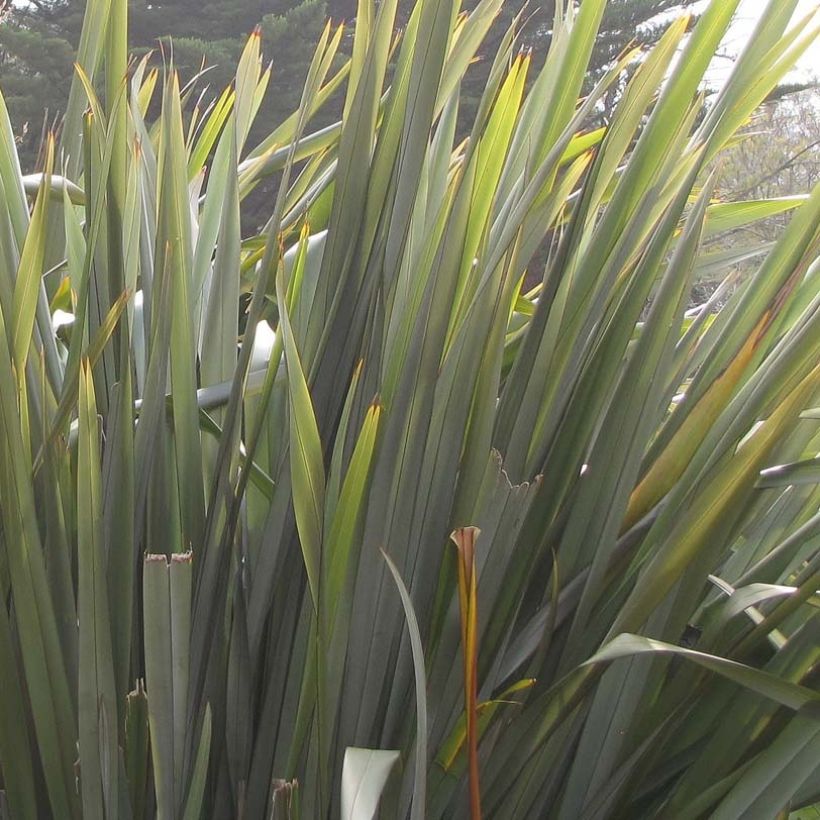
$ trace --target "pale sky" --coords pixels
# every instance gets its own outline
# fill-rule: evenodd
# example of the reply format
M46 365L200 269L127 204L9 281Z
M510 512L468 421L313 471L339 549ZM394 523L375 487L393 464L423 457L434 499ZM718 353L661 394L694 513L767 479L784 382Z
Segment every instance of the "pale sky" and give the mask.
M736 20L733 24L723 50L728 54L736 53L740 51L751 33L757 21L768 3L763 0L742 0L737 15ZM795 78L805 81L813 78L820 79L820 41L804 55L799 63ZM800 0L795 19L799 19L818 7L818 0ZM728 69L729 60L723 60L727 65Z

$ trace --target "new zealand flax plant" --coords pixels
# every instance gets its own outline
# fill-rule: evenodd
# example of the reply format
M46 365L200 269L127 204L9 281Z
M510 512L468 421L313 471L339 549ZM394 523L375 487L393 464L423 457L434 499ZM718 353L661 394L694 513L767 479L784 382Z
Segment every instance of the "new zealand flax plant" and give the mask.
M704 97L703 78L740 1L713 0L692 28L676 19L652 51L625 53L590 91L583 82L606 0L558 3L545 64L517 51L517 23L502 39L467 137L461 137L459 86L503 0L482 0L468 13L451 0L419 0L403 32L395 35L396 0L360 0L350 58L341 56L342 28L329 25L317 46L298 111L255 147L247 140L268 81L256 33L249 39L232 86L210 103L165 64L127 60L127 0L89 0L63 130L45 144L39 174L21 170L5 105L0 102L0 813L9 818L461 818L775 818L820 801L820 466L820 189L785 200L733 202L714 185L721 152L819 34L816 15L794 20L799 0L771 0L721 88ZM714 237L784 212L791 217L778 242L714 250ZM279 188L261 232L242 231L242 204L265 177ZM592 128L601 98L631 69L607 126ZM708 304L690 306L691 284L705 275L726 280ZM333 96L343 113L338 124L314 131L312 117Z

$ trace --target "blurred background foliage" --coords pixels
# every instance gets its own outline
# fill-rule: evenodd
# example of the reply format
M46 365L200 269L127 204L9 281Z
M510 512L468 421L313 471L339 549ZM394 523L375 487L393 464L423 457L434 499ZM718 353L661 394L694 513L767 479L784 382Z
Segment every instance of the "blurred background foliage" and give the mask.
M225 0L221 2L201 2L197 0L129 0L129 39L134 53L161 48L170 53L183 76L190 77L204 67L211 98L232 80L245 39L256 26L261 26L263 56L275 60L269 91L253 127L255 137L269 132L296 108L314 46L327 19L349 23L355 21L356 0ZM83 18L84 0L6 0L0 31L0 78L25 167L35 168L45 129L58 124L65 107ZM608 4L591 58L589 84L630 44L655 44L669 23L669 10L682 11L698 0L616 0ZM463 83L460 117L463 131L468 128L485 85L494 54L502 37L524 3L504 2L494 24L477 53L477 61ZM554 0L524 6L525 24L518 42L542 59L550 46ZM603 97L601 117L610 112L629 72ZM318 113L317 124L330 123L339 115L339 99ZM410 0L401 0L397 7L396 26L403 29L413 5ZM242 218L261 217L262 206L251 205ZM339 60L350 51L352 40L349 34L341 45ZM463 6L467 11L475 7L477 0L468 0Z
M353 22L356 14L356 0L228 0L202 3L197 0L129 0L129 38L135 55L159 48L172 57L183 76L191 77L205 68L203 103L231 82L246 38L256 25L261 28L263 57L275 61L268 92L253 127L251 139L263 137L297 107L310 56L326 20ZM84 10L84 0L6 0L0 24L0 76L24 168L40 168L44 133L59 126L68 94ZM723 196L754 195L757 183L765 183L765 196L783 196L806 190L807 180L796 171L817 167L820 148L816 135L820 95L810 84L782 85L751 127L755 135L732 153L733 160L726 163L718 185ZM589 64L588 86L631 44L650 45L658 41L675 13L695 5L698 0L614 0L607 5ZM497 45L524 4L508 1L502 4L496 21L478 51L476 63L463 82L459 117L462 133L467 131L482 93ZM520 44L539 58L548 52L555 0L524 6ZM257 227L264 218L266 198L271 197L271 183L263 183L243 211L243 225ZM632 71L628 69L603 97L595 117L606 123ZM316 125L327 125L339 117L339 95L317 114ZM408 0L400 0L395 23L403 28L413 4ZM341 44L338 62L349 52L352 41L349 33ZM464 9L474 8L477 0L467 0Z

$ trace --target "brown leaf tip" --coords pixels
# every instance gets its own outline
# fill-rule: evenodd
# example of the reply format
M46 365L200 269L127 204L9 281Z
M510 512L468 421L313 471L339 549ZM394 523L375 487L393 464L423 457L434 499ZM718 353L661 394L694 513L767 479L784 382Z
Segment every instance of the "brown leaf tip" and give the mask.
M475 555L475 543L481 531L478 527L472 526L456 528L449 536L454 543L469 566L473 563Z

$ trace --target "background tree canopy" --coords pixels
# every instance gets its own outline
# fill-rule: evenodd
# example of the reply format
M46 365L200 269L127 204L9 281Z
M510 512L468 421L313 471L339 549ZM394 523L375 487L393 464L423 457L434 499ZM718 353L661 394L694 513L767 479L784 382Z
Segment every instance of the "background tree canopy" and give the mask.
M219 2L195 0L129 0L129 36L134 54L154 50L170 56L186 81L204 70L207 81L200 105L209 104L218 91L232 82L245 39L256 26L261 30L263 55L273 66L270 85L250 136L253 143L269 132L296 108L312 52L326 20L353 21L358 0L223 0ZM15 131L24 168L32 170L41 166L40 150L46 130L58 128L71 80L86 0L6 0L0 32L0 81ZM760 177L767 178L767 196L788 195L804 189L785 170L792 169L791 157L799 156L802 166L816 162L820 145L807 135L817 117L817 94L811 91L799 102L771 108L780 112L750 126L748 146L733 152L738 159L723 176L724 195L753 188ZM676 12L695 4L698 0L609 0L590 61L588 85L628 46L635 43L649 45L658 41ZM548 51L555 8L555 0L544 0L531 10L520 0L509 0L502 7L495 26L479 50L478 58L462 82L460 120L471 123L488 78L492 56L514 17L520 13L526 21L520 33L520 48L532 51L537 61ZM272 182L260 184L243 213L243 224L258 228ZM630 75L627 71L620 83L614 84L602 101L599 116L606 121ZM338 105L329 104L319 113L314 126L325 126L339 117ZM405 26L412 2L400 0L396 25ZM350 42L342 42L339 59L349 52ZM464 0L463 9L472 10L478 0ZM783 85L780 94L795 90ZM755 161L742 158L751 151Z
M231 0L203 3L196 0L131 0L129 36L135 52L161 48L166 54L173 50L174 62L187 79L205 67L210 89L221 89L231 81L247 35L257 26L261 27L264 54L275 61L275 74L256 128L265 133L297 107L305 72L329 10L322 0ZM85 0L35 0L31 3L8 5L0 32L0 79L24 157L34 163L40 143L44 120L51 126L68 96Z
M210 89L222 89L233 77L245 38L256 25L261 27L263 54L273 62L271 86L255 128L264 134L296 108L309 60L326 18L349 21L356 15L356 0L224 0L213 2L189 0L130 0L130 39L137 51L173 45L174 60L184 77L190 77L204 66L208 72ZM7 4L0 32L0 79L24 158L34 165L45 122L50 127L58 120L62 103L67 99L85 0L28 0ZM589 67L595 72L604 68L631 42L655 43L667 25L662 13L692 5L696 0L613 0L609 4ZM547 53L555 0L546 0L536 8L523 10L529 19L522 34L522 45L538 55ZM467 115L486 83L487 60L481 60L465 81L463 100ZM505 3L493 33L484 44L479 55L490 55L523 3ZM397 22L403 26L412 5L408 0L401 0ZM469 11L477 0L469 0L464 5Z

